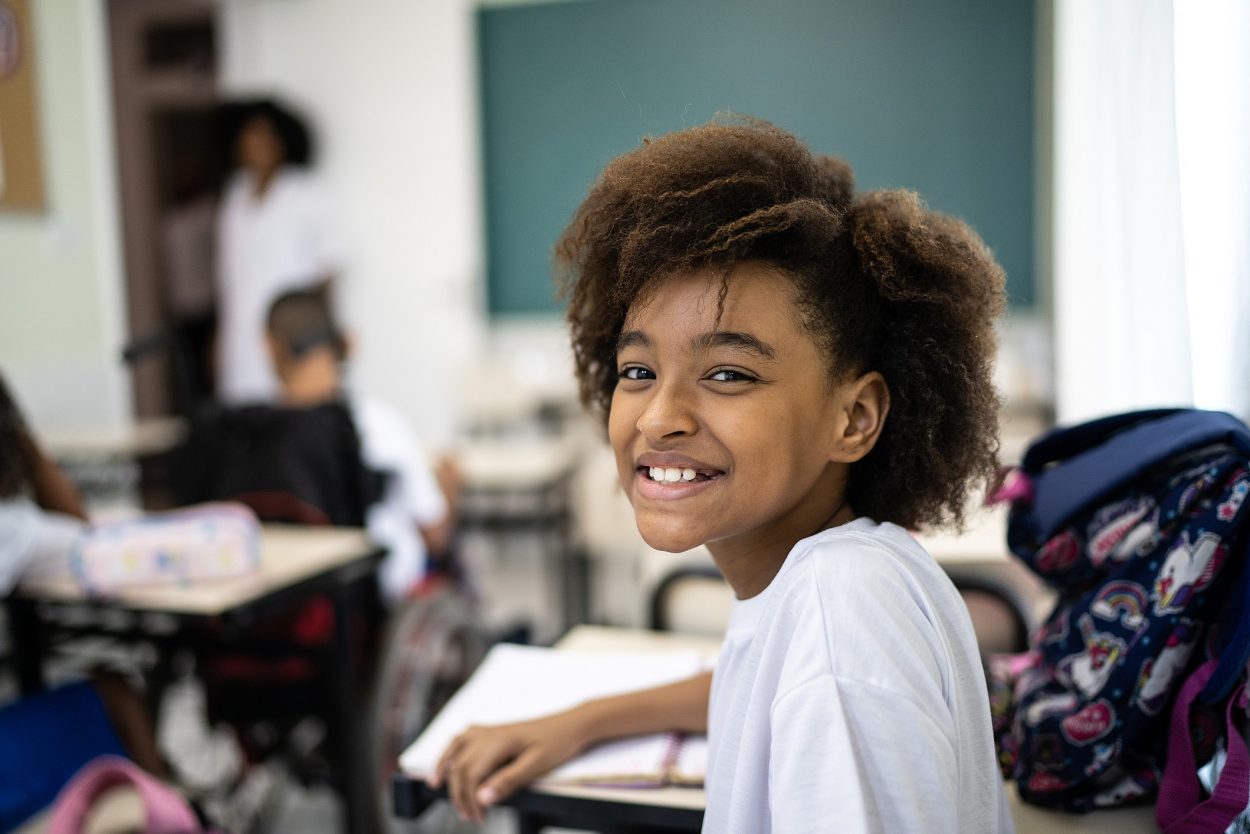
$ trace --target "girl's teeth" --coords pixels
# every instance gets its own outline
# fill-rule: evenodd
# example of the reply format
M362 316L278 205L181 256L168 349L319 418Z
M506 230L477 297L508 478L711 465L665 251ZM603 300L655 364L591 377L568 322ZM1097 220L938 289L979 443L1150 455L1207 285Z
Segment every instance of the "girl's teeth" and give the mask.
M689 468L680 469L676 468L654 467L650 467L648 470L649 477L654 481L666 483L676 483L680 481L695 481L697 476L696 470Z

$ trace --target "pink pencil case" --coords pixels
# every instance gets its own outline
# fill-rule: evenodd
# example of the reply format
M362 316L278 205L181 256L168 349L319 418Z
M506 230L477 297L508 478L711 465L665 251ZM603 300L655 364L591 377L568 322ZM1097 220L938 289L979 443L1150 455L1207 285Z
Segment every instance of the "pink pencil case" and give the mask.
M254 513L243 504L222 502L202 504L172 511L95 524L87 529L69 555L71 573L89 594L104 594L126 588L149 586L186 585L241 576L255 571L259 567L260 524Z

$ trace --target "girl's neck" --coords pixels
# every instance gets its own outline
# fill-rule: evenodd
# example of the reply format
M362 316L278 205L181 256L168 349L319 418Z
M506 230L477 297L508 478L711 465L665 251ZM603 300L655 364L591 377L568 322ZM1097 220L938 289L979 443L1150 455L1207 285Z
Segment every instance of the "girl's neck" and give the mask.
M707 545L717 566L740 600L748 599L762 592L773 580L796 543L812 535L854 520L856 515L847 501L844 486L839 483L833 491L820 490L816 491L823 498L807 507L797 508L784 525L758 530Z

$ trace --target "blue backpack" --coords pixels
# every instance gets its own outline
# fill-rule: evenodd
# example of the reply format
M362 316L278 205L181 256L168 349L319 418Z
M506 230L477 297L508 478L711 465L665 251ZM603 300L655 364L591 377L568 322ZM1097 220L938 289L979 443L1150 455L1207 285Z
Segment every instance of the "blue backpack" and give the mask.
M1192 410L1160 410L1122 414L1051 433L1031 446L1006 493L1012 501L1008 527L1008 547L1060 594L1056 609L1031 639L1029 653L991 658L989 673L995 731L1004 775L1017 781L1020 796L1030 803L1079 812L1151 797L1158 787L1165 754L1171 705L1180 684L1204 659L1220 659L1199 700L1212 704L1225 698L1245 672L1250 644L1250 571L1246 570L1250 520L1250 428L1229 414Z

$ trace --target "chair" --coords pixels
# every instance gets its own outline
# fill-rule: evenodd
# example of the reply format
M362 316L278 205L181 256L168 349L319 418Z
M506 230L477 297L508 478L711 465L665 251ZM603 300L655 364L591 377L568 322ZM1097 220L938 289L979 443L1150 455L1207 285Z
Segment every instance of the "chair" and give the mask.
M656 630L716 636L722 635L729 617L733 593L714 565L687 561L661 576L650 595L649 608L649 627ZM1005 579L988 570L963 568L948 568L947 572L968 608L981 654L1020 652L1026 650L1031 620L1022 594Z
M947 568L946 572L959 592L969 612L980 653L983 658L991 654L1021 652L1027 650L1031 618L1022 595L1005 580L990 571L967 568Z
M673 569L661 578L651 593L649 605L649 627L654 630L713 636L722 636L729 617L734 594L715 565L687 564Z
M366 468L361 458L360 443L350 411L341 402L306 408L251 406L240 408L208 407L193 416L186 442L171 454L172 488L180 504L229 499L249 505L262 521L311 525L363 526L368 507L381 496L385 477ZM253 758L265 758L287 747L288 736L306 716L325 718L333 708L334 682L324 657L331 645L335 629L333 604L326 598L314 598L249 626L241 634L212 633L197 660L208 698L210 716L236 728ZM352 633L362 661L355 677L362 702L375 664L384 613L375 584L353 601ZM325 766L305 754L294 763L305 778L325 776ZM330 753L353 740L328 738ZM364 779L366 774L339 774L340 779Z
M213 500L238 500L252 507L262 521L363 526L368 507L381 497L385 482L383 474L369 470L362 462L359 439L351 413L344 404L335 402L307 408L286 408L263 405L234 408L211 407L201 410L192 420L186 442L173 453L173 492L181 504Z

